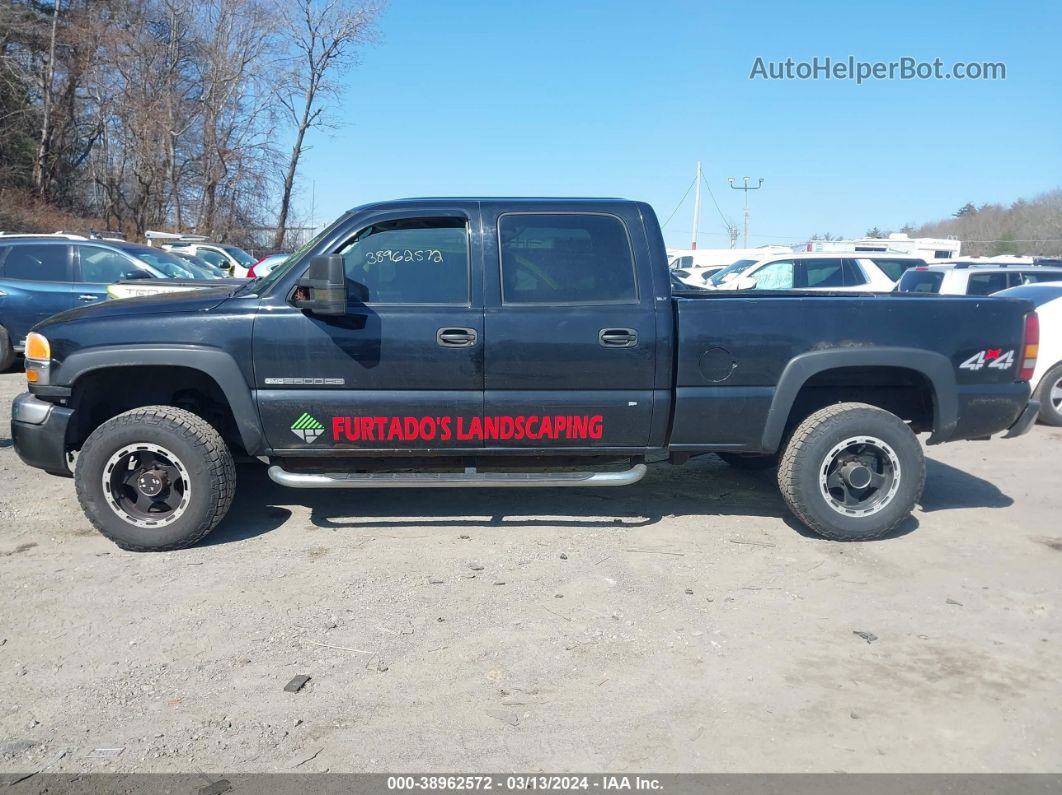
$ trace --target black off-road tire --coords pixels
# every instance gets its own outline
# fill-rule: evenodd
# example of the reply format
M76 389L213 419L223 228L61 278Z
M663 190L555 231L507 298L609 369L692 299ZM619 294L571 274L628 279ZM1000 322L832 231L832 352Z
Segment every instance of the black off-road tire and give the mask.
M183 409L160 405L133 409L117 416L100 425L85 442L77 459L75 473L75 488L82 508L96 529L123 549L136 552L174 550L194 545L214 529L228 511L235 493L236 473L231 452L216 429L201 417ZM102 482L108 461L121 450L135 444L157 445L175 454L186 470L189 487L187 505L182 514L165 527L141 527L122 518L110 505Z
M774 455L766 455L746 454L727 452L716 452L717 456L727 464L736 469L751 471L760 471L772 468L778 465L778 457Z
M862 403L838 403L815 412L798 425L789 438L780 461L777 475L779 487L787 505L800 521L816 533L828 539L842 541L863 541L878 538L890 532L910 515L922 493L925 479L925 459L917 437L899 417L882 409ZM896 491L875 513L863 516L846 515L831 507L820 481L820 474L828 462L832 450L847 439L864 436L877 438L891 448L899 465L899 476Z
M1045 424L1053 426L1062 426L1062 412L1053 405L1051 399L1052 388L1058 385L1062 385L1062 364L1058 364L1047 372L1043 377L1037 389L1036 398L1040 403L1038 419Z
M5 372L10 368L16 359L17 355L13 348L13 344L10 339L10 335L4 327L0 325L0 373Z

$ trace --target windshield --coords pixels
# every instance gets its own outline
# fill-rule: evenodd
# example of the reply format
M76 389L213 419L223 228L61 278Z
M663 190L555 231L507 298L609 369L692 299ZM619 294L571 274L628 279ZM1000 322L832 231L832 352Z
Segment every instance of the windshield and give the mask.
M134 257L148 264L169 278L192 279L214 278L206 275L199 275L192 264L169 253L161 250L145 246L123 246L122 250Z
M171 254L202 269L205 273L209 274L208 278L213 278L217 279L228 278L228 273L222 268L217 266L198 256L186 253L171 250Z
M255 258L237 246L228 245L224 245L220 247L238 262L241 266L248 267L256 263Z
M759 261L754 259L741 259L718 271L707 279L707 283L714 286L717 286L736 277L744 272Z

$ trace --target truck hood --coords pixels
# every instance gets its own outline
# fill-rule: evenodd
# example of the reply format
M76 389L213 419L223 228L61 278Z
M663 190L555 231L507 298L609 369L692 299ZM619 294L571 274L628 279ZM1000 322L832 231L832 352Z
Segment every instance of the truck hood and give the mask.
M120 316L128 316L206 311L214 308L229 298L236 288L230 284L224 286L186 291L163 293L141 297L102 301L96 304L80 307L57 314L40 324L40 328L44 328L55 323Z

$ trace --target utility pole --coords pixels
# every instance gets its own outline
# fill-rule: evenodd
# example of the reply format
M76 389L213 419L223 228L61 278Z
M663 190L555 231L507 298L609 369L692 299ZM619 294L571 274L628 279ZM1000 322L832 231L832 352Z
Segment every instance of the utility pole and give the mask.
M749 219L748 194L749 190L756 190L761 188L764 181L764 178L759 178L757 186L749 186L750 178L746 176L742 178L744 182L742 186L735 185L735 178L729 178L728 181L732 189L744 191L744 248L748 248Z
M697 246L697 236L700 206L700 202L702 175L702 169L701 162L698 159L696 173L696 187L693 213L691 249L696 250Z

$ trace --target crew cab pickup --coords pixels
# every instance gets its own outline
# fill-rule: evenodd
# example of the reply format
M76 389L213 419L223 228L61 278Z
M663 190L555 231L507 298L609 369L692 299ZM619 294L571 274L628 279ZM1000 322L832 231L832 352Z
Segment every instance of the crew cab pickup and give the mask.
M13 404L12 436L22 461L55 475L72 475L80 503L95 526L122 547L138 550L172 549L198 542L226 515L236 484L234 458L258 458L277 484L305 488L607 487L634 484L654 463L713 453L737 467L776 467L779 487L796 517L826 538L873 539L907 518L924 486L924 457L916 433L928 433L928 443L1025 433L1037 413L1027 384L1036 353L1037 318L1029 302L979 297L781 291L672 293L662 232L648 204L616 199L483 199L404 199L362 206L347 213L268 276L240 287L136 298L68 311L38 324L26 340L28 391Z

